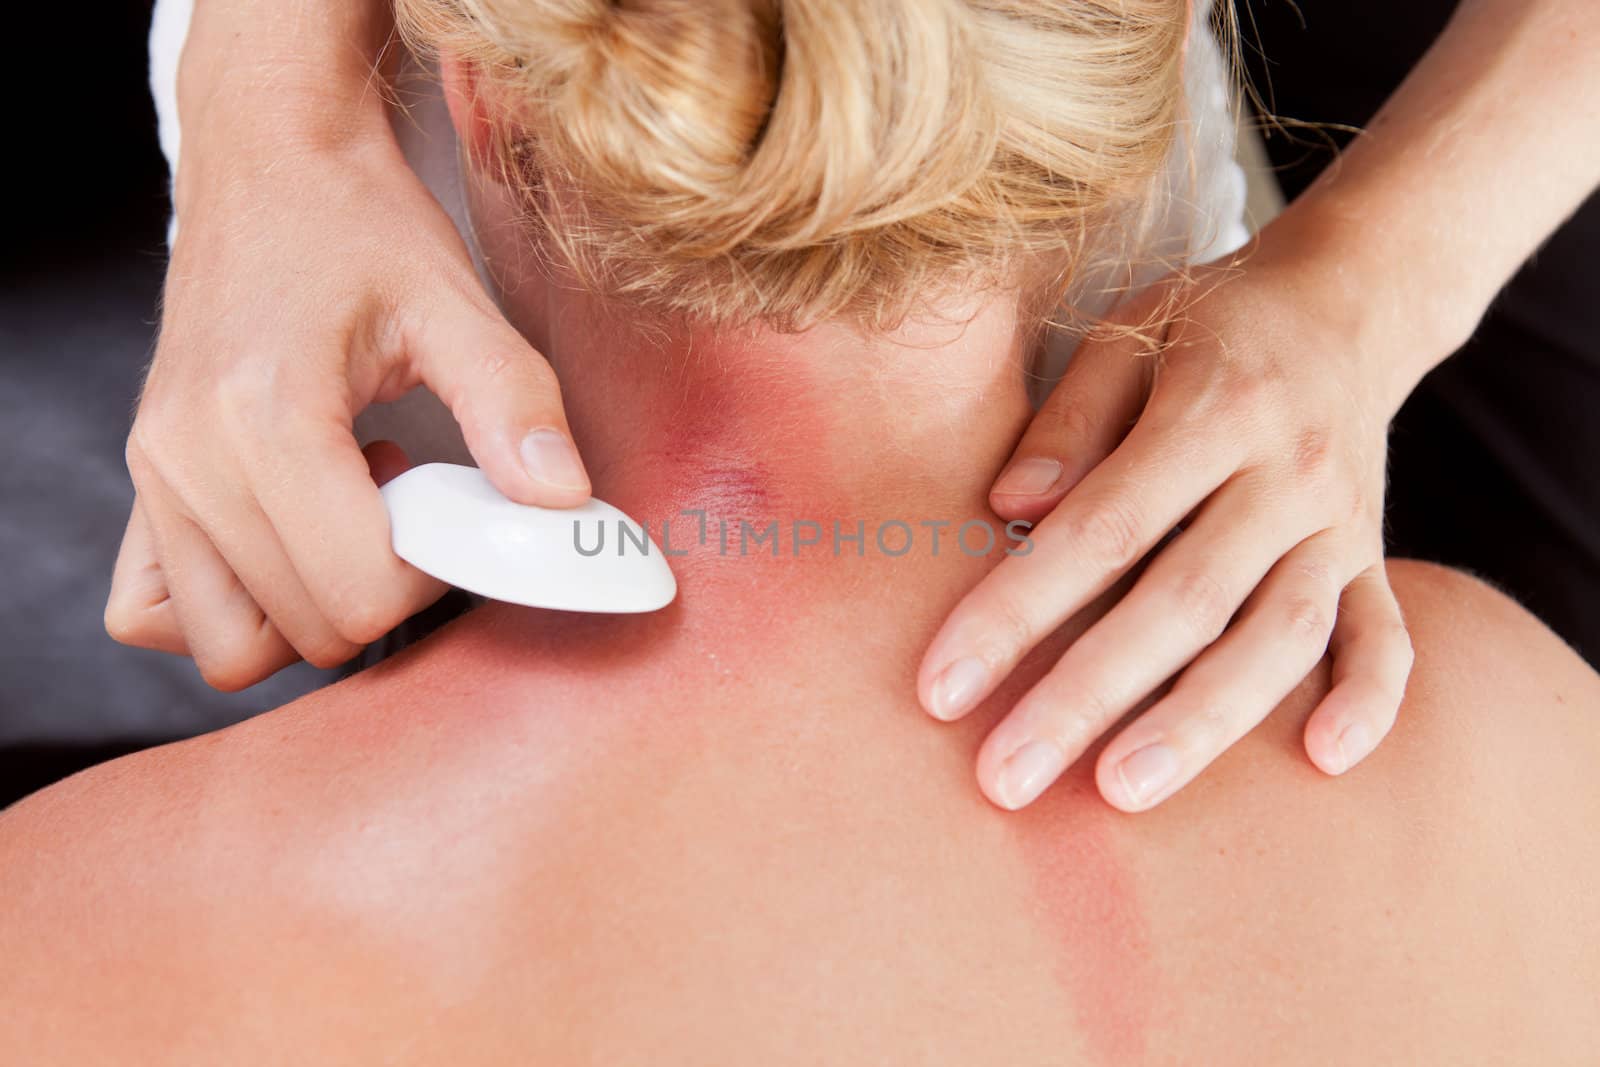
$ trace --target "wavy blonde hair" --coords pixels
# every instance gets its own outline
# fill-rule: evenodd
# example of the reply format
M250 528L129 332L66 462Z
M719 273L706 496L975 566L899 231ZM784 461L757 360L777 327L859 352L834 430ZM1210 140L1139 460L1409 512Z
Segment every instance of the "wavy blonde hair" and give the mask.
M883 330L915 310L925 295L955 286L1010 285L1041 277L1063 290L1092 233L1147 195L1169 148L1181 104L1186 0L396 0L398 22L410 46L469 65L494 131L494 156L529 212L534 245L589 287L656 312L716 323L759 321L785 330L836 317Z

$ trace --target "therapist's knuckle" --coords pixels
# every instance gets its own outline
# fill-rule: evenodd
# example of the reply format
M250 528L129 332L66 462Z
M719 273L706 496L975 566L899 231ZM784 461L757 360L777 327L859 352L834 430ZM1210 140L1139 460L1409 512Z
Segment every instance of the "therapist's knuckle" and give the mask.
M1227 367L1218 371L1209 381L1209 386L1204 395L1204 409L1210 420L1221 428L1236 429L1257 424L1271 405L1267 382L1258 376L1233 367Z
M1091 414L1088 408L1071 397L1053 397L1035 417L1033 427L1035 436L1046 445L1066 445L1091 440L1098 427L1099 420Z
M1333 626L1334 609L1332 603L1323 596L1307 593L1298 593L1285 599L1280 609L1283 632L1292 640L1303 646L1326 645Z
M373 597L360 595L352 592L339 595L331 611L331 621L337 634L344 640L358 646L364 646L382 637L400 620L393 618L388 605Z
M141 480L150 476L153 472L153 466L145 440L148 431L143 415L135 421L124 444L124 462L131 478L137 486Z
M1336 451L1331 431L1324 427L1310 427L1302 430L1295 436L1289 452L1289 467L1294 476L1302 482L1317 485L1324 485L1331 481L1337 467Z
M1038 636L1033 614L1013 590L990 596L982 608L983 616L984 644L993 660L1005 663L1016 662L1036 641Z
M1080 753L1094 743L1119 716L1120 712L1111 705L1101 691L1092 686L1075 685L1062 687L1049 695L1052 705L1048 720L1047 733L1068 755Z
M1205 423L1207 405L1181 382L1161 377L1152 389L1140 417L1141 423L1152 423L1172 433L1193 434L1193 427Z
M1212 573L1206 570L1191 570L1179 575L1172 584L1170 595L1174 613L1191 635L1208 645L1221 635L1232 615L1235 606L1225 585Z
M1415 657L1413 639L1407 626L1398 618L1388 618L1381 622L1370 624L1363 637L1374 645L1378 660L1388 672L1403 676L1409 673Z
M1342 502L1340 517L1348 524L1360 524L1370 519L1380 518L1371 496L1361 484L1352 481L1334 495L1334 499Z
M1207 699L1196 703L1185 716L1182 727L1181 747L1198 757L1208 761L1216 753L1227 747L1234 738L1236 730L1234 709L1226 702L1216 699Z
M1415 660L1415 644L1408 628L1402 621L1395 619L1386 624L1386 637L1393 659L1393 669L1402 679L1409 674Z
M240 626L223 633L214 634L204 648L196 651L195 660L202 677L212 688L225 692L235 692L250 686L265 676L266 665L260 644Z
M239 661L228 660L224 661L206 659L196 661L203 680L212 688L220 692L232 693L240 691L259 681L260 677L245 664Z
M328 620L339 638L357 647L363 647L384 636L411 613L404 599L401 585L386 568L369 563L336 588L329 590L324 606Z
M525 384L531 398L543 404L552 406L558 409L562 406L562 394L560 382L554 370L546 360L529 350L521 349L516 356L522 366Z
M124 459L135 488L143 490L158 483L173 484L180 481L182 473L192 465L196 458L171 417L163 413L141 413L133 424L124 451Z
M504 347L496 346L485 350L478 358L477 373L480 380L485 386L505 385L518 368L516 360L510 350Z
M1075 736L1079 743L1086 746L1096 739L1117 721L1126 709L1109 698L1103 680L1087 675L1082 682L1073 688L1070 703L1071 717L1077 724L1078 732Z
M313 666L323 669L336 667L347 662L360 651L361 646L347 640L336 634L330 634L308 642L297 650L305 660Z
M543 388L554 384L554 374L543 360L532 358L529 349L515 337L498 338L487 345L479 357L477 370L482 385L509 388L516 386Z
M143 647L148 630L144 624L143 613L118 589L114 587L108 599L103 615L103 623L106 633L118 643L133 647Z
M292 395L276 395L289 392L280 388L284 376L283 369L270 359L240 361L220 371L212 383L212 399L218 432L236 440L256 440L269 433L295 399Z
M1079 556L1119 572L1131 566L1141 555L1143 532L1142 516L1138 505L1125 495L1107 496L1087 502L1084 508L1070 517L1064 530L1065 538Z
M1331 600L1337 597L1336 571L1333 560L1319 556L1295 561L1291 559L1293 567L1292 572L1294 583L1303 594L1313 594L1327 597Z

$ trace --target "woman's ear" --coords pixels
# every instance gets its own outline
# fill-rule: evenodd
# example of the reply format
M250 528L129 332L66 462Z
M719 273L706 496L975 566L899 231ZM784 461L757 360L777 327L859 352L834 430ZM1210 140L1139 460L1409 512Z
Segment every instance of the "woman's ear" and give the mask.
M485 102L479 91L479 79L476 67L456 57L445 56L440 59L440 78L446 103L458 140L466 148L469 161L475 169L487 172L494 155L493 129L486 112Z

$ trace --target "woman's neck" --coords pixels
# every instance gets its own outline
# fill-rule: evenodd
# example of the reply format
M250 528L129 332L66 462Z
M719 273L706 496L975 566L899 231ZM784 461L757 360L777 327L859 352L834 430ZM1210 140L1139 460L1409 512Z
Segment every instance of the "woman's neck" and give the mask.
M1014 301L1003 296L945 310L943 321L915 321L886 336L866 337L834 324L784 336L758 327L737 331L666 331L652 328L594 297L552 288L546 290L544 341L562 382L567 412L599 495L654 527L684 510L704 510L715 519L791 522L961 520L986 514L986 489L1012 449L1029 413L1024 384L1026 353Z
M590 295L527 283L506 304L511 320L542 346L560 377L567 414L598 496L642 522L669 558L680 588L676 604L640 619L562 620L523 617L506 624L519 638L500 649L538 648L542 657L572 664L589 663L594 648L629 648L629 663L649 666L653 650L669 649L672 661L698 662L685 647L722 659L733 646L746 655L800 656L803 649L837 649L841 632L871 643L873 670L911 694L915 664L938 620L1009 550L1020 551L1025 531L1010 529L987 506L988 489L1032 413L1025 392L1026 340L1013 300L997 299L950 311L945 322L916 321L889 335L867 338L835 325L788 336L760 330L673 333L654 330ZM607 652L601 666L618 671L620 661Z
M1015 294L1000 293L949 303L886 334L866 336L832 323L791 335L755 327L739 330L666 329L630 310L527 268L526 233L514 213L481 183L473 191L481 252L503 285L502 302L512 323L541 348L557 370L570 423L598 496L640 520L671 555L681 600L738 614L738 598L771 601L773 591L811 603L841 587L887 590L902 582L939 601L929 583L948 581L955 597L1009 545L1006 528L987 508L987 491L1031 415L1024 383L1032 332L1021 320ZM754 582L768 595L749 597Z

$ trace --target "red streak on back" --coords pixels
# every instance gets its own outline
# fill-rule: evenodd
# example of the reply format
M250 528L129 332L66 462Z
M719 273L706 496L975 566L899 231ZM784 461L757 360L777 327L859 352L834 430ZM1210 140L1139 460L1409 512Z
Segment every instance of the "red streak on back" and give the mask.
M1143 1061L1157 998L1158 971L1150 949L1148 928L1138 898L1138 886L1127 868L1113 832L1116 820L1130 818L1111 809L1097 794L1090 776L1093 760L1086 755L1025 818L1017 836L1033 875L1040 920L1058 943L1056 973L1070 994L1087 1051L1094 1062L1119 1065Z

